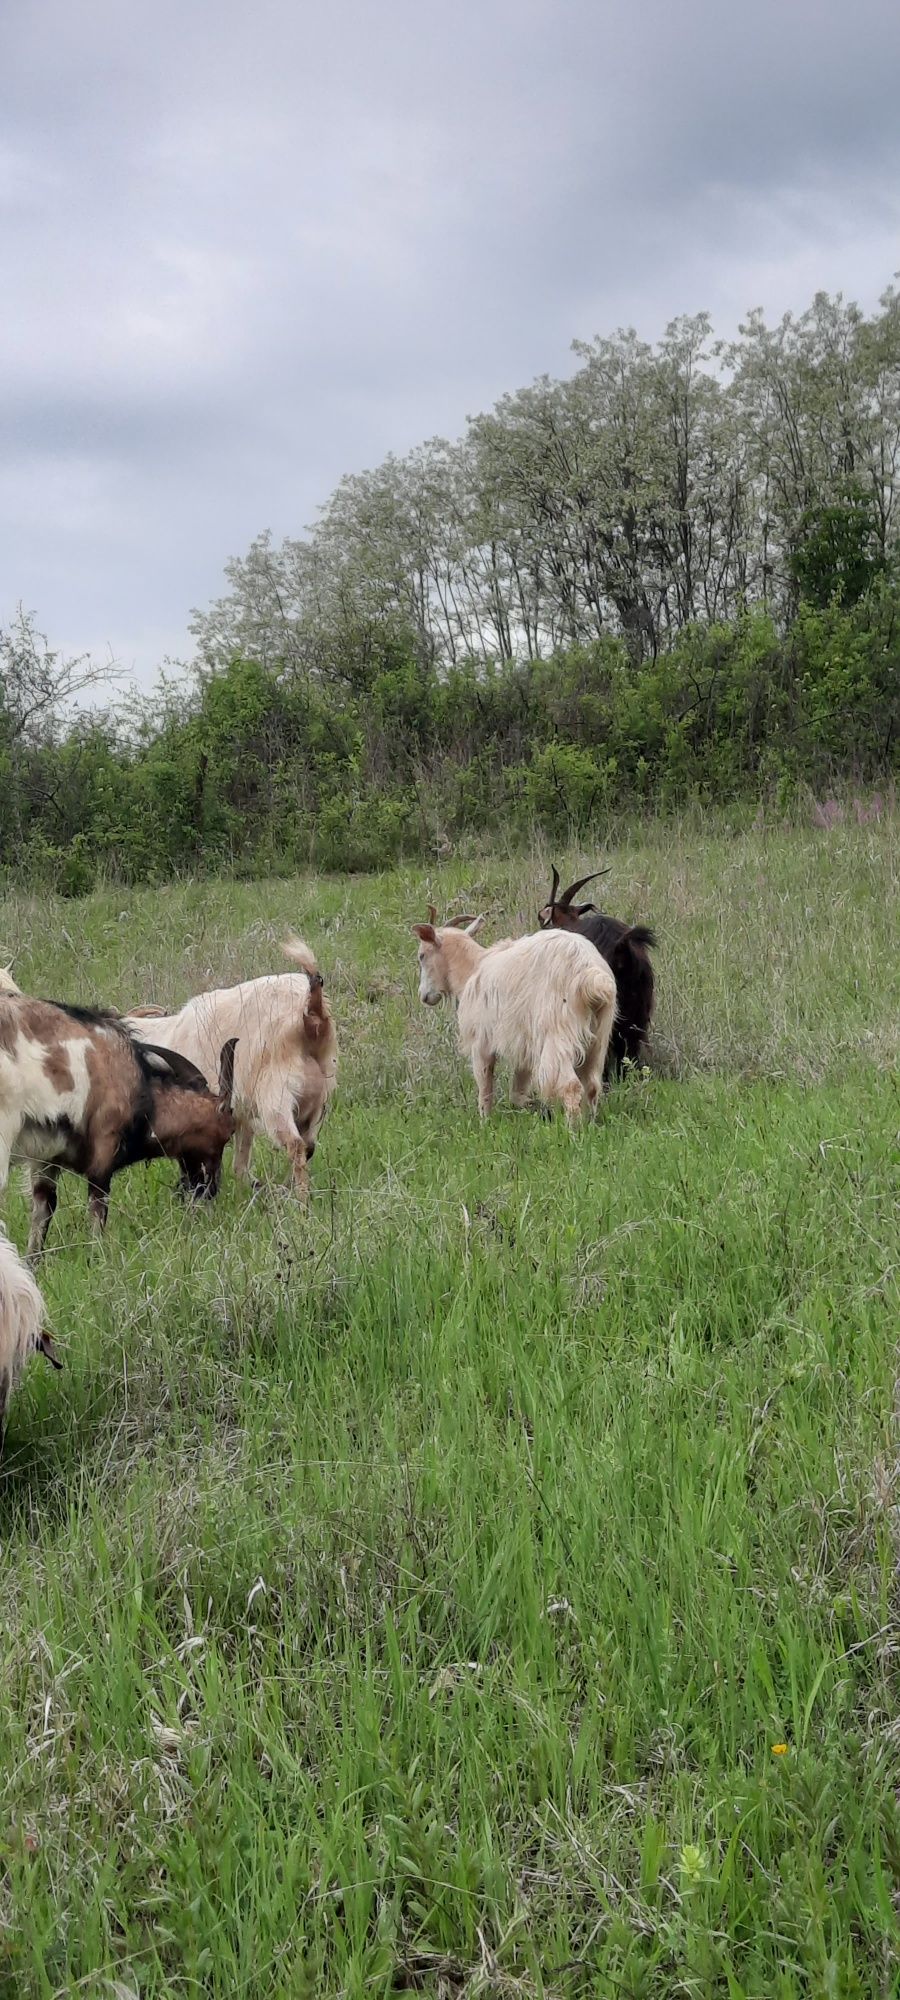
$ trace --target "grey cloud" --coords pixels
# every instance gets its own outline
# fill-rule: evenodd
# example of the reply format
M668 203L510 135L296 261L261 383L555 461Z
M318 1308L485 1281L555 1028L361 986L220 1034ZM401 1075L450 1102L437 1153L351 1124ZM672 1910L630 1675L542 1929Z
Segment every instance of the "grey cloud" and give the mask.
M565 370L570 340L630 322L653 337L675 313L709 307L720 330L731 331L747 307L802 308L819 285L873 301L899 261L895 82L900 54L900 13L879 1L761 0L749 11L706 0L461 0L456 9L337 0L325 10L287 0L156 5L10 0L0 30L0 229L7 295L0 327L0 621L24 598L64 649L113 642L146 680L163 650L187 650L188 608L219 592L224 562L262 529L299 534L340 476L435 433L457 434L467 415L540 372Z

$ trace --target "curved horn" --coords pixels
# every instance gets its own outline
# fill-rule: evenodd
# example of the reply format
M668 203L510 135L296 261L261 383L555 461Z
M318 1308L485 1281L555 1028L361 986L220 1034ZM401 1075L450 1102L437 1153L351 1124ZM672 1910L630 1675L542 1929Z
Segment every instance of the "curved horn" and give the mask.
M190 1060L175 1052L148 1042L134 1044L136 1048L151 1059L150 1067L168 1073L175 1082L188 1089L208 1091L207 1078Z
M433 927L438 925L438 913L436 908L433 904L429 903L428 908L428 918Z
M568 909L574 896L590 882L611 872L610 866L587 875L572 883L559 899L559 908Z
M553 906L556 902L560 883L560 879L557 868L553 864L552 871L552 881L551 894L548 900L550 906Z
M231 1107L233 1098L235 1053L238 1037L233 1037L223 1045L220 1056L218 1084L218 1103L220 1111Z
M460 915L447 919L443 928L464 928L470 925L475 920L472 915Z

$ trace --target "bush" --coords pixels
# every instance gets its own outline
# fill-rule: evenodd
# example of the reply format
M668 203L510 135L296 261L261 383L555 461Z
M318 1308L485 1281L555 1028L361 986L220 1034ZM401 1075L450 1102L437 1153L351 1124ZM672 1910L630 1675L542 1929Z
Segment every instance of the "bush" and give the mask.
M312 861L335 870L380 869L405 854L442 852L469 833L541 829L556 840L581 835L614 810L722 803L883 779L896 764L900 724L900 584L876 568L859 596L862 528L854 523L819 522L810 532L802 598L792 625L783 634L761 610L730 623L684 628L669 649L637 666L620 640L602 640L546 660L486 666L466 660L442 676L394 636L370 647L340 681L267 670L258 661L235 659L225 671L199 676L194 689L164 690L135 717L79 718L67 733L31 742L0 737L0 866L77 895L99 879L158 882L177 873L231 870L244 875L285 872ZM829 563L836 576L836 546L847 575L825 602L813 602Z

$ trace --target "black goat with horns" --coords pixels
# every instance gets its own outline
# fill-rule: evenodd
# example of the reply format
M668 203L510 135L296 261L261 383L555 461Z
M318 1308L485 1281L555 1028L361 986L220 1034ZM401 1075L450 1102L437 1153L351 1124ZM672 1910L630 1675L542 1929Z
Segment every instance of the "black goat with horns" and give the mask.
M556 927L581 934L589 940L612 969L617 984L618 1012L609 1047L605 1075L620 1073L624 1061L641 1062L654 1006L655 987L654 974L649 952L657 943L654 931L646 925L629 925L598 910L591 901L575 905L573 898L590 882L610 872L604 868L574 882L560 895L558 870L554 867L550 901L537 913L540 928Z

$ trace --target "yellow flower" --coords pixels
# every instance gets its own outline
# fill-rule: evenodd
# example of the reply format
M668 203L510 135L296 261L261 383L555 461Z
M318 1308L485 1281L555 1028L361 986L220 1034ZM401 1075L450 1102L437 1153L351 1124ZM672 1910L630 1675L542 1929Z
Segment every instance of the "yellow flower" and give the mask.
M781 1742L772 1745L772 1754L775 1756L783 1756L787 1754L789 1747L787 1743Z
M680 1862L683 1879L683 1887L687 1890L697 1885L704 1877L708 1864L708 1858L705 1850L694 1844L688 1844L681 1849Z

